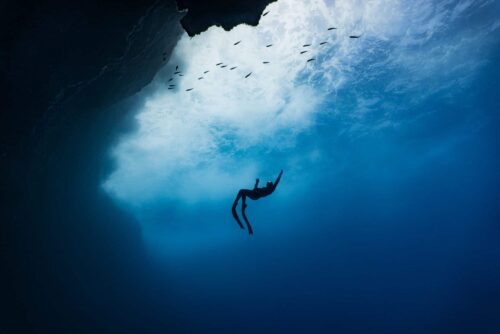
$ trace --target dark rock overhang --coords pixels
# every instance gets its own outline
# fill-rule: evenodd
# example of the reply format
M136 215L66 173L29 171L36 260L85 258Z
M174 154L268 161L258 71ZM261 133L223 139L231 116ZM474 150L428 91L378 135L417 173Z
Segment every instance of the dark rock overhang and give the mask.
M187 14L182 18L181 23L186 32L191 36L198 34L206 30L211 26L219 26L226 30L230 30L237 25L242 24L246 24L254 26L258 25L264 10L268 4L277 0L216 0L212 1L202 0L177 0L179 10L187 10Z

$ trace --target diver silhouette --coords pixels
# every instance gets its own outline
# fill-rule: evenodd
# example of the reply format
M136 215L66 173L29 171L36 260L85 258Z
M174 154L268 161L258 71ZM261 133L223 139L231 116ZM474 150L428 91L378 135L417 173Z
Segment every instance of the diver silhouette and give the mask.
M269 195L274 192L280 180L284 170L281 170L275 182L268 181L265 187L257 188L260 180L257 178L253 189L241 189L238 193L232 207L232 212L233 216L241 228L244 229L244 227L239 218L237 214L236 209L238 202L241 197L242 200L242 215L245 221L250 235L253 235L253 230L246 216L245 210L247 206L246 203L246 199L247 197L253 200L257 200L261 198Z

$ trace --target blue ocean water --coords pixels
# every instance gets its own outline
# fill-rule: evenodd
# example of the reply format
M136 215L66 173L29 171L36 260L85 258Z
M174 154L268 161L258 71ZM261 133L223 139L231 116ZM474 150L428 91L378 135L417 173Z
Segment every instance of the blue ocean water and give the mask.
M187 323L198 326L200 332L229 333L281 332L292 333L494 333L499 328L500 298L500 237L498 192L499 186L498 121L495 82L498 69L495 63L478 80L478 90L443 106L436 103L429 107L440 108L440 113L421 120L405 132L392 132L334 145L340 166L327 166L312 188L283 200L272 198L249 204L249 215L254 223L255 236L249 238L234 226L232 233L240 234L237 241L220 246L212 245L194 253L179 251L164 264L175 282L175 303ZM486 122L479 125L469 118L478 113ZM224 223L232 224L229 212ZM281 186L286 187L286 173ZM196 219L200 224L208 217Z
M259 169L261 180L273 179L282 167L285 172L276 194L249 204L247 212L256 233L250 237L235 224L230 213L232 198L216 197L207 202L172 201L160 196L140 205L124 201L120 205L132 212L142 224L145 242L158 269L168 279L172 292L169 303L175 305L177 321L200 333L495 333L500 329L500 207L498 190L500 182L498 79L499 75L498 4L486 3L488 11L478 9L444 30L436 31L432 42L412 45L407 53L441 57L449 52L457 56L436 64L428 68L412 68L408 75L397 68L376 68L385 64L380 58L398 51L400 44L379 41L369 45L374 54L353 65L352 73L368 73L354 78L352 84L329 94L317 108L321 108L313 128L297 135L293 148L273 151L265 147L235 157L257 160L268 169ZM464 23L476 28L484 23L490 30L481 37L484 43L467 43L471 33L484 30L460 29ZM336 116L339 110L356 110L360 117ZM252 187L254 179L250 179L240 187ZM463 37L465 43L451 43L454 39ZM440 42L450 50L440 53ZM392 90L387 88L387 82L393 82ZM320 78L312 84L322 86ZM456 46L471 48L464 52ZM451 2L458 7L466 4Z

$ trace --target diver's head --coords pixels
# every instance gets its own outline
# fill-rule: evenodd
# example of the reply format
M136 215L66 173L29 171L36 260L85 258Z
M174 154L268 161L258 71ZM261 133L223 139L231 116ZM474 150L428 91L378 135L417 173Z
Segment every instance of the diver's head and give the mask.
M267 186L268 188L273 186L273 183L270 181L269 180L266 184L266 188Z

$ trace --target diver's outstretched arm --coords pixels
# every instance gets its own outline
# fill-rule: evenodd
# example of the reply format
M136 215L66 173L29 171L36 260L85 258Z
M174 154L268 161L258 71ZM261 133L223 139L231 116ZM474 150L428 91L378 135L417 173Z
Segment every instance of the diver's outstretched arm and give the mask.
M282 176L283 172L283 170L281 170L279 174L279 175L275 181L273 185L273 191L275 190Z
M254 190L257 189L259 182L259 178L257 178L255 183Z

